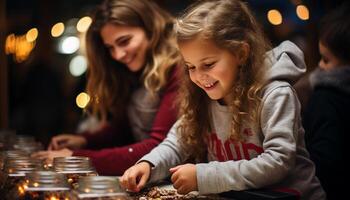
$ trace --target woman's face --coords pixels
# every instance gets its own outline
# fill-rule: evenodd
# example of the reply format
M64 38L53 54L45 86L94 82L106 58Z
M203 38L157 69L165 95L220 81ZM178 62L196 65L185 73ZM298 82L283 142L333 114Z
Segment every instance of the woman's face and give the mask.
M149 45L149 41L144 30L142 28L138 27L120 25L116 25L109 23L102 27L100 34L105 46L107 47L110 53L111 57L117 61L122 63L126 65L130 71L134 72L138 72L142 69L146 62L146 53Z
M190 79L199 87L204 90L211 99L216 100L222 100L226 105L232 100L231 92L237 78L238 70L240 62L237 57L227 50L220 48L211 41L203 40L197 38L197 39L181 42L179 46L181 53L185 61L186 66L189 72Z
M322 42L319 42L319 50L321 55L321 59L319 62L319 67L324 70L329 70L333 69L342 65L342 64L341 60L336 57L326 46L324 46Z

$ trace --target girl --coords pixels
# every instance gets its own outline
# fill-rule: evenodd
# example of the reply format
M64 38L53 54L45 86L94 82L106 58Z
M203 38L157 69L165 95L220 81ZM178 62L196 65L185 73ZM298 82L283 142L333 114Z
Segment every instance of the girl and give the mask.
M268 47L258 26L245 4L237 0L213 0L203 1L190 8L184 16L177 21L176 27L178 44L186 66L183 76L181 107L181 118L172 128L166 140L144 157L135 165L127 170L120 179L122 186L132 191L139 191L145 184L147 180L151 182L165 178L171 174L171 181L180 194L198 190L200 194L219 193L231 190L243 190L255 188L267 188L294 192L304 199L325 199L325 195L314 173L314 167L304 146L303 131L301 124L299 102L291 85L305 70L302 52L291 42L284 42L280 46L265 54ZM196 156L197 164L185 163L190 156Z
M326 193L328 199L337 199L342 195L347 195L347 185L344 177L348 176L349 172L346 163L348 157L347 142L349 138L350 129L349 125L350 101L350 23L349 19L350 15L350 3L346 2L329 14L321 21L321 25L319 33L320 38L319 45L319 50L321 55L321 59L319 63L319 68L313 71L310 76L310 81L313 91L303 116L303 124L305 128L305 138L306 146L310 153L310 158L314 161L316 168L316 174L320 181Z
M137 0L107 0L98 7L93 17L93 21L86 35L87 56L89 61L89 69L87 87L87 91L93 99L87 108L91 115L99 117L101 127L93 133L86 132L81 135L62 134L53 138L49 147L49 151L39 152L32 156L49 159L60 156L86 156L90 157L99 174L106 175L120 175L129 167L163 140L176 119L177 109L172 105L178 86L175 75L176 67L181 59L177 49L173 29L173 18L157 6L153 1ZM82 148L93 149L106 148L102 150L77 150ZM130 145L130 138L131 134L136 142Z

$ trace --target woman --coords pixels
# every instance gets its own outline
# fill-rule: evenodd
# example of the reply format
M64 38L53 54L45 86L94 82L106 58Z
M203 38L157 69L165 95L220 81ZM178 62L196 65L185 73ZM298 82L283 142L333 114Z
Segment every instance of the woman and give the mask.
M178 87L176 77L176 66L180 64L181 59L177 50L173 30L173 18L151 1L137 0L107 0L97 8L94 14L92 23L87 33L86 41L89 64L87 91L92 98L87 110L90 114L99 118L101 127L93 134L86 132L81 135L64 134L54 137L49 146L48 151L40 152L32 155L35 157L50 159L60 156L89 156L100 175L120 175L129 167L163 140L176 119L177 112L173 102ZM106 148L101 150L81 150L81 148L94 149ZM126 145L133 138L135 143ZM118 146L111 148L104 147Z

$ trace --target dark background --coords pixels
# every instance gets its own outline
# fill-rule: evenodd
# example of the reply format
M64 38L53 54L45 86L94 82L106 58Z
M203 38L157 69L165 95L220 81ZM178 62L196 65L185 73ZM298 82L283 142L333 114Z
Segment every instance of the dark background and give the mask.
M65 132L71 133L76 131L77 126L83 115L83 111L75 104L75 98L79 93L84 91L85 83L85 74L79 77L73 77L68 70L69 62L73 55L66 55L58 53L55 49L59 39L51 37L50 32L53 25L58 22L68 23L73 18L80 18L88 15L95 5L99 4L102 0L0 0L0 17L1 43L0 72L1 94L0 109L0 129L14 129L20 134L29 134L46 144L53 135ZM309 72L316 67L319 59L317 39L317 25L321 17L342 2L333 0L310 0L306 1L298 0L247 0L248 4L256 14L258 20L271 41L275 45L286 39L291 40L297 44L304 52ZM5 55L3 50L6 38L9 34L22 35L35 26L40 31L35 47L28 58L20 63L14 61L12 55ZM175 15L179 14L192 0L156 0L160 5ZM269 9L277 9L283 14L283 24L274 27L267 21L266 14ZM300 20L295 13L295 7L299 4L307 5L310 13L310 19L306 21Z

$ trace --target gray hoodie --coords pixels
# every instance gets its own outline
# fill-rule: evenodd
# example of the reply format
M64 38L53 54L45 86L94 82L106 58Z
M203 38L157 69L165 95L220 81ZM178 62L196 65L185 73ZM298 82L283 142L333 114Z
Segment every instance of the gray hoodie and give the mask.
M243 141L239 142L232 141L229 137L230 133L231 115L227 106L222 106L216 101L211 102L212 127L215 131L206 135L208 155L208 163L197 163L196 167L198 190L200 194L218 193L233 190L243 190L255 188L262 188L285 189L301 194L302 199L325 199L325 194L318 180L315 176L315 169L305 148L304 139L304 131L301 125L300 114L300 105L294 90L291 85L305 72L306 68L303 58L303 53L293 43L286 41L268 53L267 66L271 66L266 74L268 82L264 90L260 112L260 124L252 124L246 121L242 129ZM155 166L152 171L150 181L156 181L169 176L169 168L183 163L186 158L185 153L178 142L177 133L177 127L181 123L181 119L174 124L164 141L140 160L146 160Z

